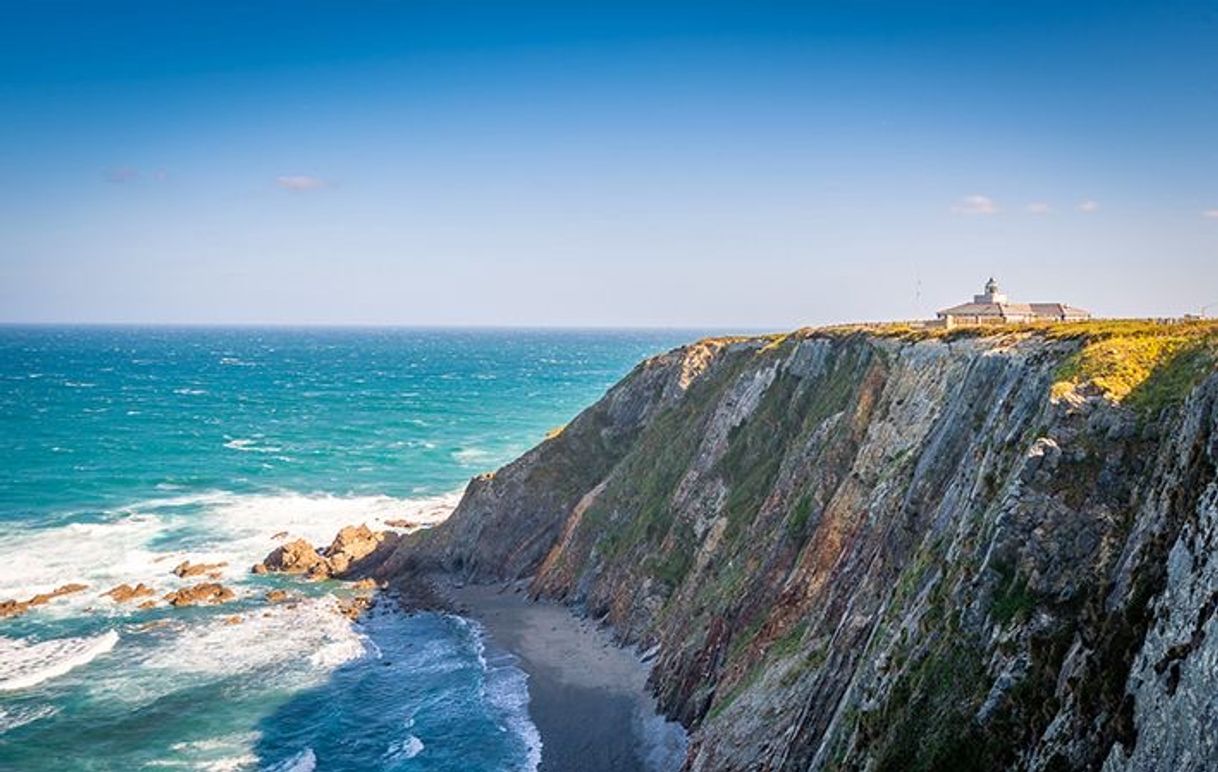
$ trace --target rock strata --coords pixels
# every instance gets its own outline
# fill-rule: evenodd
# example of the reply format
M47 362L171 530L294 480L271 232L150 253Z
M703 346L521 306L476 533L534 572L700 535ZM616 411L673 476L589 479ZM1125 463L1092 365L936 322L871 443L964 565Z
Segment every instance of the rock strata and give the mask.
M1096 323L923 335L912 331L804 330L785 336L708 340L649 359L558 433L492 475L476 477L445 524L405 536L373 575L401 587L434 570L477 582L528 581L530 594L562 601L612 627L622 642L655 653L651 684L662 710L692 732L685 772L729 770L1187 770L1218 769L1218 399L1218 327L1211 324Z

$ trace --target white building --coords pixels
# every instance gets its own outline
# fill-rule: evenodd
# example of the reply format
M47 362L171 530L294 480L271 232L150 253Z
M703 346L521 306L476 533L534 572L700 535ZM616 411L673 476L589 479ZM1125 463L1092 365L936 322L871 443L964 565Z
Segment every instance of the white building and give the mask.
M1001 324L1046 321L1064 322L1091 319L1089 311L1062 303L1033 303L1011 302L992 276L985 285L983 294L973 296L973 301L938 311L937 316L941 323L948 327L960 325Z

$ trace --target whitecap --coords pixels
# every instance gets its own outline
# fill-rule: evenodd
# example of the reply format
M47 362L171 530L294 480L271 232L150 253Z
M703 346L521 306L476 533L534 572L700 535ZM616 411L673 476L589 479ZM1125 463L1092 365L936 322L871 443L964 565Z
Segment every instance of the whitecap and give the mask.
M408 735L405 739L392 742L385 753L383 758L387 761L396 761L409 759L413 758L423 751L425 747L424 743L417 737L413 735Z
M112 630L97 636L56 639L36 643L0 637L0 691L9 691L26 688L63 675L75 668L88 663L100 655L110 651L119 640L118 634Z
M316 769L317 761L316 756L312 748L306 748L304 751L284 761L267 768L267 772L312 772Z
M259 446L257 439L235 438L224 443L224 447L244 452L267 453L277 453L282 452L283 448L276 446Z
M54 715L60 711L57 707L50 705L41 705L34 707L15 707L9 708L0 706L0 734Z

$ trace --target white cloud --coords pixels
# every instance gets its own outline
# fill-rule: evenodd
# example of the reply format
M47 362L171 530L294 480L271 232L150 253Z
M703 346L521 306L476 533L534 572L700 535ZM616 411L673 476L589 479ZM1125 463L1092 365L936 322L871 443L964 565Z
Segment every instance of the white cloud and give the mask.
M276 177L275 181L277 185L288 190L301 191L318 189L329 186L327 182L317 177L306 175L284 175Z
M986 195L970 195L962 198L951 207L951 211L956 214L969 215L995 215L999 210L995 202Z
M1214 209L1209 209L1202 212L1202 216L1209 219L1218 219L1218 208L1212 208Z
M1045 202L1033 202L1026 205L1026 212L1033 214L1047 214L1052 211L1050 205Z
M1098 211L1100 208L1100 204L1094 200L1090 199L1087 199L1080 202L1078 206L1078 210L1085 213L1092 213Z

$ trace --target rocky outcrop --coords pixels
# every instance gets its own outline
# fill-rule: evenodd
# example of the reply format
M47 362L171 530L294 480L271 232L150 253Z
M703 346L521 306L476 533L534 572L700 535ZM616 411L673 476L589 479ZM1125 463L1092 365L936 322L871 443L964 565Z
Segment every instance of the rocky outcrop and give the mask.
M392 582L439 569L477 582L530 577L532 593L558 599L613 626L621 642L659 651L650 681L664 711L692 730L688 770L923 769L1204 769L1218 767L1215 665L1218 571L1212 567L1218 451L1218 328L1116 323L929 335L899 331L809 330L782 337L706 341L648 360L557 434L496 473L473 479L451 519L436 528L406 536L376 574Z
M304 539L298 539L276 548L263 561L252 568L253 573L279 572L283 573L304 574L310 579L341 578L355 578L371 571L392 553L400 536L393 532L374 532L365 525L343 527L325 551L319 551Z
M329 566L327 560L305 539L296 539L272 550L263 561L252 568L254 573L276 572L298 574L329 575Z
M220 574L219 570L227 566L227 562L223 562L212 564L193 564L189 561L184 561L175 567L172 571L173 574L181 578L186 578L205 574L212 578L218 578Z
M229 602L236 599L235 593L230 589L218 583L212 582L206 582L179 589L164 596L164 600L174 607L181 607L197 605L217 605Z
M13 600L0 601L0 618L18 616L27 612L30 608L44 605L55 599L63 596L80 592L87 589L87 585L71 583L56 588L48 593L39 593L25 601Z
M117 603L123 603L143 597L148 597L155 596L156 591L141 582L133 586L125 583L117 586L102 594L109 597Z

